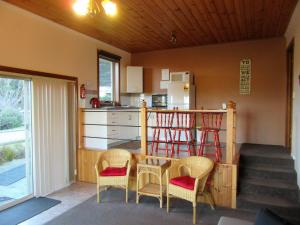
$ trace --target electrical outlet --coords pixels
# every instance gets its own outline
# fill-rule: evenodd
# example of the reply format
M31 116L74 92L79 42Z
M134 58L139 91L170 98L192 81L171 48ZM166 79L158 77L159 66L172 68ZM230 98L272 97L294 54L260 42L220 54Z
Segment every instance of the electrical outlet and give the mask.
M292 96L293 99L295 99L295 94L296 96L295 91L293 91Z

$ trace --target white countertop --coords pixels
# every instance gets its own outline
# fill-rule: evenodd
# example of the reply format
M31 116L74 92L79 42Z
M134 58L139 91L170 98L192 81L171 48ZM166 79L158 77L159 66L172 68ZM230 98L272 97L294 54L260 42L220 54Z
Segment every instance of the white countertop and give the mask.
M92 108L84 108L83 111L86 112L96 111L97 113L97 111L102 112L110 112L114 111L119 112L120 110L120 112L124 111L129 112L139 112L140 110L140 108L136 107L116 107L110 106L108 107Z

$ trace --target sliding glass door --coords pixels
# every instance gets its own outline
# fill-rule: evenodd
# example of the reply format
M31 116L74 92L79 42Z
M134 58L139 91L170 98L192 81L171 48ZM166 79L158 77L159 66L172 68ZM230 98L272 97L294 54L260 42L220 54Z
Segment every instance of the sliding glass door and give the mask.
M33 193L32 159L32 133L31 129L32 115L32 104L31 81L23 79L17 79L9 77L0 76L0 210L25 200L31 197Z

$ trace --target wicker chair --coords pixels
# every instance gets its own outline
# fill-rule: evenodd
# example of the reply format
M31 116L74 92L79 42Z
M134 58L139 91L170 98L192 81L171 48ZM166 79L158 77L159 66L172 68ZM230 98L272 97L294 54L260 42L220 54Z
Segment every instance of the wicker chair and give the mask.
M169 213L170 197L175 197L183 199L192 202L193 206L193 223L196 224L196 214L197 194L198 194L204 191L205 185L208 177L214 166L214 162L210 159L203 157L192 156L190 157L183 158L174 163L171 167L167 169L166 173L167 177L167 211Z
M98 204L100 201L100 196L101 188L103 187L105 188L111 186L125 188L126 192L126 204L128 201L128 193L129 177L131 165L131 153L125 150L119 149L113 149L105 152L101 154L97 161L95 165L96 174L97 178L97 198Z

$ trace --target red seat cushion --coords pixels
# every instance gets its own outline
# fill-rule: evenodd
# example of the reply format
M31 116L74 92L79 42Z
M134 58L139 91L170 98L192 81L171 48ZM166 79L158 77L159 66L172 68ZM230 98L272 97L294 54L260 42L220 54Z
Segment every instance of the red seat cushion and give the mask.
M127 167L108 167L106 168L101 172L100 173L101 176L124 176L126 175Z
M179 176L181 177L177 177L170 180L170 183L177 186L183 187L183 188L192 190L194 189L195 179L195 178L188 176Z

